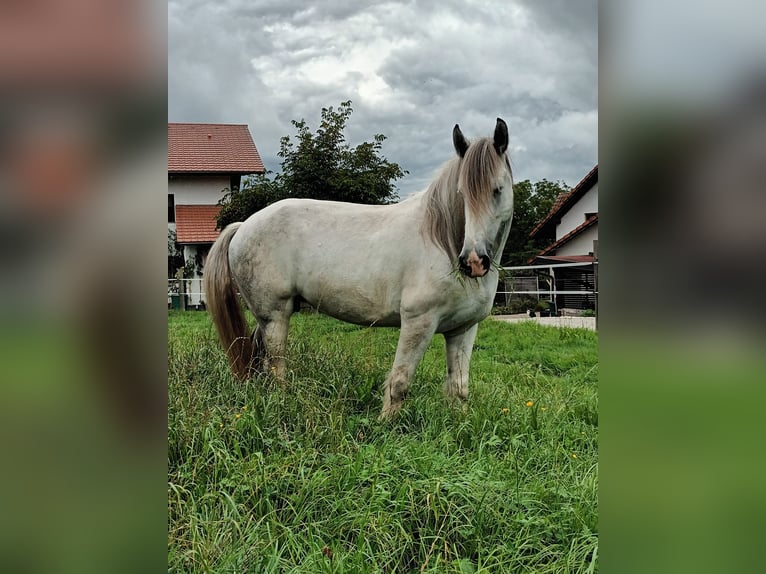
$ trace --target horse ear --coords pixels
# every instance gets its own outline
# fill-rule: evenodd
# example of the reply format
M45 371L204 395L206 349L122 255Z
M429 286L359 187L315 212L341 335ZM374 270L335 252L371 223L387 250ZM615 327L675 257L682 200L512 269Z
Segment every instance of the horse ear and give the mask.
M501 155L508 149L508 129L506 123L501 118L497 118L496 128L494 134L494 147L498 154Z
M458 124L455 124L453 131L453 144L457 153L461 158L464 157L466 152L468 148L468 143L462 133L460 129Z

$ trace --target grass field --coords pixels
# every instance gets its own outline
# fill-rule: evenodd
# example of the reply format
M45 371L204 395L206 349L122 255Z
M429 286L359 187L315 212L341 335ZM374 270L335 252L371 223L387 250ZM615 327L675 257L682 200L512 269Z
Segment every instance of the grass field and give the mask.
M362 573L597 572L597 504L598 362L596 333L584 330L543 327L530 323L508 324L486 319L480 326L471 367L470 399L465 409L446 403L442 391L445 368L443 337L435 337L418 371L399 418L380 424L381 384L393 359L398 330L360 328L307 312L295 315L291 323L288 389L267 378L241 383L232 380L207 313L169 312L168 517L168 570L175 572Z

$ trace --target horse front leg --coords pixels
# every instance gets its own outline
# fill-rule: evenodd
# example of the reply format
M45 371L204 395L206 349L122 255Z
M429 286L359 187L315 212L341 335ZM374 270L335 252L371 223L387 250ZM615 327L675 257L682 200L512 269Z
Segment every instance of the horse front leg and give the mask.
M473 347L479 324L475 324L466 330L458 333L445 333L447 372L447 378L445 382L445 394L450 398L458 398L464 401L468 399L468 390L469 370Z
M384 384L384 397L382 410L379 419L386 419L398 413L409 388L417 368L435 332L435 321L430 318L420 318L412 320L403 321L397 346L396 354L393 366Z

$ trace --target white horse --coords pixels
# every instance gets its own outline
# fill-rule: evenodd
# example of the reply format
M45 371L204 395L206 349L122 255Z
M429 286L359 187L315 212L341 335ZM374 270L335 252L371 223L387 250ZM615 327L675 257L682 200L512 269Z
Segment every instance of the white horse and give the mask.
M513 210L512 174L507 155L508 131L505 122L498 117L493 137L468 142L456 124L452 134L457 156L447 162L427 190L395 205L375 206L303 199L285 199L261 210L244 221L226 226L209 252L204 277L207 304L235 374L244 379L258 371L271 372L284 380L288 325L297 300L304 299L321 312L344 321L362 325L401 327L393 366L385 382L381 419L398 413L417 368L434 334L442 333L446 341L447 376L445 394L467 400L469 366L478 323L490 313L498 283L498 271L490 263L501 256L509 231ZM237 287L259 325L250 337L236 294Z

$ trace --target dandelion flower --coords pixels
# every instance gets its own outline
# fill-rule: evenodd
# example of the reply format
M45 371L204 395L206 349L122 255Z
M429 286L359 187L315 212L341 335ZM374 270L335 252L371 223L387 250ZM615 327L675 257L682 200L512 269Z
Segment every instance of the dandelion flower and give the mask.
M532 407L534 404L534 402L530 400L525 403L526 407Z
M501 409L501 413L504 414L508 413L509 411L510 410L506 407L505 407Z
M576 453L572 453L572 457L573 459L577 459L578 458Z
M241 414L237 413L235 416L236 419L239 419L241 416Z

